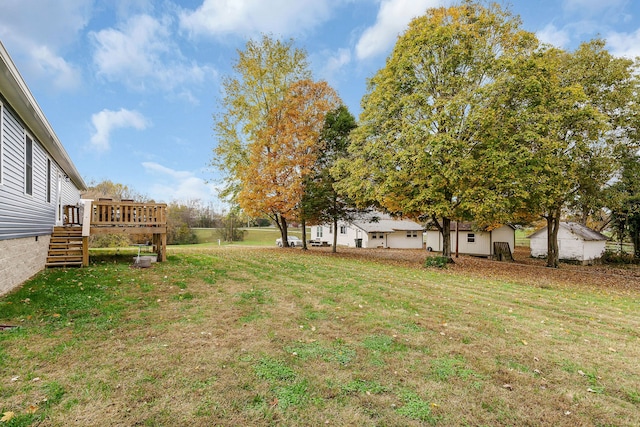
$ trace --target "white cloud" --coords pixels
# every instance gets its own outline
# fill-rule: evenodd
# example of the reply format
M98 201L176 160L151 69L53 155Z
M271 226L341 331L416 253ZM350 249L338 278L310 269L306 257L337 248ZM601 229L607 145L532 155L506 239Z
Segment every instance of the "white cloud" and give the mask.
M566 46L570 43L571 39L569 34L566 29L560 29L556 28L554 24L549 24L535 34L541 42L562 48Z
M218 35L236 34L245 37L261 33L275 33L281 35L290 35L308 30L325 21L329 16L333 6L337 4L338 0L269 0L204 0L203 4L195 10L183 10L180 14L180 26L191 35Z
M35 67L44 75L48 75L56 88L65 90L76 88L81 80L81 73L79 69L66 61L62 57L56 56L47 46L41 46L33 49L31 53L33 58L32 68Z
M626 57L630 59L633 59L640 56L640 29L639 29L632 33L609 33L606 38L607 43L610 48L613 55L621 57Z
M28 39L31 44L39 45L44 44L56 48L66 45L74 41L78 33L88 24L92 8L93 0L1 0L0 5L0 36L4 42L8 39L24 41Z
M605 1L601 0L565 0L564 3L563 8L570 13L578 13L582 15L593 16L600 16L603 12L623 8L628 1L629 0L609 0Z
M107 151L110 147L110 135L113 130L124 128L133 128L139 130L145 130L150 124L143 115L136 111L121 109L118 111L105 110L92 115L92 121L95 131L91 137L90 142L91 146L100 152Z
M320 58L319 62L323 65L319 73L322 78L329 81L333 79L334 75L338 73L346 66L351 63L351 53L350 49L341 48L336 51L325 51L318 55Z
M147 89L163 89L171 91L180 85L204 82L207 77L217 74L212 68L200 66L185 59L176 43L172 39L170 18L159 20L148 15L138 15L132 17L118 28L111 28L89 33L95 49L93 60L98 69L98 74L113 82L122 82L131 88L143 91Z
M203 179L196 176L193 172L187 171L177 171L157 163L153 162L143 162L142 165L146 172L154 176L154 183L150 188L150 197L157 201L169 202L174 201L185 202L191 200L198 200L205 201L217 200L218 189L214 184L208 183Z
M423 15L428 8L443 6L451 2L448 0L382 0L379 9L376 22L373 26L366 29L359 40L356 46L356 56L360 59L364 59L378 55L385 52L392 47L395 42L398 35L405 31L409 23L413 18Z
M77 87L81 81L81 75L78 68L63 59L60 52L76 40L79 33L88 24L93 0L1 0L0 5L0 37L14 59L20 62L21 71L31 79L47 80L52 88L65 90Z

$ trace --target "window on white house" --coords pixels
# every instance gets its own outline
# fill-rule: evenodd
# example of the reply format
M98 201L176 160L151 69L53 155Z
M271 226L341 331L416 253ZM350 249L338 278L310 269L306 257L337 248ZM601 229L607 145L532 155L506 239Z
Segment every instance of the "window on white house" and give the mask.
M475 234L473 233L468 233L467 236L467 242L470 243L475 243Z
M343 226L340 226L340 234L347 234L347 227L345 225L341 225Z
M320 226L318 226L316 230L317 231L316 233L316 237L320 238L323 237L323 228Z
M374 232L371 236L372 239L377 239L377 234L375 233Z
M28 136L25 137L25 193L32 196L33 190L33 143L32 139Z
M413 236L413 238L417 237L417 231L407 231L407 236L408 238L412 238Z

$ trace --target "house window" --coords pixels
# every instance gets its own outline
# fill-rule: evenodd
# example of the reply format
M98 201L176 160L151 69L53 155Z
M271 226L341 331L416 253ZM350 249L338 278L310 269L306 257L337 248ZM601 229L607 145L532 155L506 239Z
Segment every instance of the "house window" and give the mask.
M467 242L470 243L475 243L475 234L473 233L468 233L467 236Z
M413 238L417 237L417 231L407 231L407 238Z
M51 203L51 160L47 158L47 180L46 195L46 199L47 203Z
M347 234L347 227L345 225L341 225L343 226L340 226L340 234Z
M320 238L323 237L323 228L320 226L319 225L316 229L316 237Z
M377 234L375 233L374 232L371 236L372 239L377 239Z
M25 193L32 196L33 190L33 143L32 139L28 136L26 136L25 153Z

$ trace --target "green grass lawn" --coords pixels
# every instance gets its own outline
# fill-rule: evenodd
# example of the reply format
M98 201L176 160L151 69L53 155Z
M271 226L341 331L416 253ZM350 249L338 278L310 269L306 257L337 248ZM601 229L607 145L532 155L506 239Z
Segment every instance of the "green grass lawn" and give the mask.
M0 416L6 419L0 426L170 425L175 426L249 425L256 426L344 425L363 426L484 425L596 425L640 426L640 322L638 293L545 284L544 288L520 284L516 276L511 281L472 278L444 271L355 260L315 250L212 246L169 248L168 261L146 269L132 269L130 254L116 256L92 254L92 266L81 269L49 269L37 275L16 292L0 299L0 323L19 326L0 332Z
M251 246L275 246L276 239L280 238L280 233L279 229L272 227L241 228L246 231L245 232L244 240L237 242L230 243L228 242L219 242L224 246L228 245ZM218 244L218 236L215 229L194 229L199 244ZM298 228L288 230L288 234L302 238L302 230ZM307 235L309 239L310 235L308 231Z

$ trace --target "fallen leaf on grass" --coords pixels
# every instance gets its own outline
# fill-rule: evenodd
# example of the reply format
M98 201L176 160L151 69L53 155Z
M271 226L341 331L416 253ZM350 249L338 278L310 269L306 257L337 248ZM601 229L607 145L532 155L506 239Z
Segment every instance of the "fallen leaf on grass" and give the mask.
M29 408L27 408L26 412L30 414L35 414L33 413L37 412L38 408L36 405L30 405Z
M611 352L617 352L617 350L614 350L616 349L610 347L608 350Z
M15 413L13 411L3 412L3 416L4 417L0 418L0 422L8 422L15 417Z
M510 384L504 384L503 387L504 388L512 391L513 390L513 386Z

